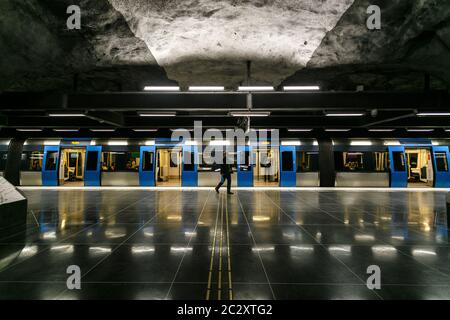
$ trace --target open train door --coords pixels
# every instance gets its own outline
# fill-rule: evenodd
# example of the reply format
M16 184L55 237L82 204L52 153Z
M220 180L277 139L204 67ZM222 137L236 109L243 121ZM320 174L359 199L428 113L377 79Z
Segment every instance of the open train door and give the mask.
M61 146L44 146L44 152L42 170L42 186L58 186L59 172L60 147Z
M405 151L405 146L388 146L390 162L390 186L396 188L406 188L408 184L408 176Z
M84 176L85 186L101 186L101 163L102 146L87 146L86 149L85 172Z
M140 146L140 153L139 176L140 186L151 186L151 187L155 186L155 169L156 163L155 159L156 153L156 148L153 144L153 146Z
M434 171L434 186L438 188L450 188L450 177L449 164L448 166L450 160L449 147L445 146L432 146L432 152Z

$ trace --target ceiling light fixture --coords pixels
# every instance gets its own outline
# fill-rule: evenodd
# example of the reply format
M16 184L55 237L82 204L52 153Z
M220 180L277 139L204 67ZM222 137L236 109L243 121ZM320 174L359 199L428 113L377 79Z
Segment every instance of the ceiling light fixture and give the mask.
M95 132L113 132L116 130L114 129L90 129L90 131Z
M329 117L360 117L365 115L365 113L326 113L326 116Z
M283 91L316 91L320 90L320 87L318 86L284 86L283 89Z
M176 112L171 112L151 113L141 112L140 111L139 116L144 117L174 117L176 116Z
M53 129L53 131L58 132L77 132L80 130L78 129Z
M230 115L234 117L265 117L270 116L271 113L269 112L230 112Z
M225 87L223 86L190 86L189 89L189 91L194 91L198 92L205 91L224 91L225 89Z
M180 87L178 86L145 86L144 89L144 91L161 92L175 92L180 91Z
M48 116L51 117L85 117L86 115L82 113L49 113Z
M44 130L40 129L24 128L22 129L16 129L17 131L22 132L41 132Z
M133 129L133 131L138 132L155 132L159 129Z
M238 91L274 91L274 87L268 86L239 86L238 89Z
M417 116L421 117L432 116L450 116L450 113L448 112L420 112L422 113L417 113Z
M288 132L310 132L314 129L288 129Z
M408 132L430 132L434 131L434 129L407 129Z
M372 132L392 132L396 130L394 129L370 129L367 131Z
M352 129L325 129L326 132L347 132L351 130Z

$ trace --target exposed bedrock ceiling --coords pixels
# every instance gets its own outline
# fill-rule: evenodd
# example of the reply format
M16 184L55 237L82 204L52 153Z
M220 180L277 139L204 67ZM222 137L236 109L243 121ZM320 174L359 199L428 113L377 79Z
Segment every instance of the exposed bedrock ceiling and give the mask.
M320 83L324 88L338 90L352 90L361 83L369 90L414 90L423 88L425 72L431 74L431 88L441 89L450 87L450 2L437 0L232 0L1 0L0 8L0 90L64 91L76 89L82 91L140 91L145 84L162 84L177 83L183 86L197 84L235 86L246 80L246 60L252 61L251 80L253 84L297 84ZM66 7L77 3L82 9L82 30L66 31ZM382 30L370 31L366 26L368 4L378 4L382 10Z

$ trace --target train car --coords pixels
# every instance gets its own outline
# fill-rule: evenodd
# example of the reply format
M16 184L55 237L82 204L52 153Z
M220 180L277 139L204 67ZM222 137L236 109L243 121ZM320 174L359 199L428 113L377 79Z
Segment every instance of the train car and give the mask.
M133 139L30 139L25 142L21 160L20 184L24 186L134 186L161 187L214 187L220 179L220 174L210 158L214 156L207 151L208 141L199 146L194 140L181 144L166 138L157 138L151 140ZM333 163L328 164L335 170L335 187L439 187L450 187L449 152L449 140L409 139L333 139ZM281 141L280 145L267 142L235 146L228 155L233 159L234 174L232 181L233 187L316 187L320 186L319 143L314 139L288 139ZM0 171L5 168L8 145L6 140L0 143ZM223 147L228 146L227 142L223 140Z

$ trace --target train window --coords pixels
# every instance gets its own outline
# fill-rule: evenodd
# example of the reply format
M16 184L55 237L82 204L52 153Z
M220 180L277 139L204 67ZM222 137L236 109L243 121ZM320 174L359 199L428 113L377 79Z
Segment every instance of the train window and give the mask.
M319 170L319 156L318 152L313 152L297 151L297 172L318 172Z
M194 171L195 167L194 157L195 153L194 152L186 151L184 152L183 171Z
M39 151L26 151L22 153L21 158L21 171L42 171L43 152Z
M86 170L90 171L94 171L97 170L98 166L98 156L99 152L97 151L89 151L87 154Z
M58 153L57 151L48 151L47 154L45 166L45 170L47 170L52 171L57 169Z
M294 167L293 152L291 151L283 151L282 154L282 171L293 171Z
M142 170L145 171L153 171L154 156L154 152L144 151L143 154L143 166Z
M345 171L354 172L386 172L388 169L388 152L335 152L335 170L338 172L347 172Z
M404 152L393 152L393 158L394 170L397 171L405 171L405 156Z
M140 158L139 152L130 152L113 151L107 152L102 153L102 162L101 166L103 171L111 172L124 171L129 171L136 172L139 170Z
M436 164L436 168L438 172L448 172L448 167L447 154L444 152L436 152L435 155Z
M0 152L0 171L1 171L5 170L6 166L7 154L7 152Z

